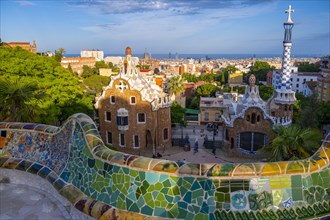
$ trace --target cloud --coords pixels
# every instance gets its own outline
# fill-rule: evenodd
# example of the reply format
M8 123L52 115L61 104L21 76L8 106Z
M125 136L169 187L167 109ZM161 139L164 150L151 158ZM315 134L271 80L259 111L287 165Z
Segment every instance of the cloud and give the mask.
M34 6L36 5L34 2L22 0L23 1L16 1L16 3L17 3L21 6L25 7Z
M277 0L267 0L269 1L261 0L174 0L170 1L166 0L111 0L71 0L66 2L68 5L76 7L96 10L101 13L106 14L117 14L136 13L140 13L156 11L168 11L175 15L193 15L202 13L206 10L230 9L235 10L239 8L243 8L258 5L268 4L279 1Z

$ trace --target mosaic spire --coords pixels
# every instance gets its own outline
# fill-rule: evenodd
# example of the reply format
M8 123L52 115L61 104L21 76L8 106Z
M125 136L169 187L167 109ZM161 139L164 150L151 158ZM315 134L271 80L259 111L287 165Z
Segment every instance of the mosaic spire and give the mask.
M294 23L291 18L291 14L294 10L290 7L292 6L290 4L287 11L286 9L286 13L288 13L288 15L287 19L283 24L285 30L284 35L283 45L284 49L283 51L282 66L281 71L280 84L279 82L276 89L277 95L277 96L274 100L280 103L293 104L294 104L296 99L295 98L295 94L292 90L291 87L291 83L290 79L291 75L290 68L290 60L292 43L291 39L292 33L292 29L294 25Z

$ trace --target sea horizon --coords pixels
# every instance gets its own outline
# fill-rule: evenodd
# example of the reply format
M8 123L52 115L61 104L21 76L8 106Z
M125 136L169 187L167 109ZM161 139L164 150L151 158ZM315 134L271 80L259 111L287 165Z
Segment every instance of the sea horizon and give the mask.
M204 53L198 54L175 54L177 53L167 54L162 53L160 54L151 54L151 57L157 59L187 59L191 58L198 59L222 59L220 58L229 59L238 59L261 58L259 59L266 58L280 58L284 55L282 54L208 54ZM316 58L321 57L327 55L313 54L291 54L291 58ZM71 57L80 56L80 54L78 53L73 53L71 54L63 54L64 57ZM125 54L108 54L108 53L104 55L104 57L111 56L125 56ZM132 55L141 58L143 57L143 54L139 53L138 54L134 54Z

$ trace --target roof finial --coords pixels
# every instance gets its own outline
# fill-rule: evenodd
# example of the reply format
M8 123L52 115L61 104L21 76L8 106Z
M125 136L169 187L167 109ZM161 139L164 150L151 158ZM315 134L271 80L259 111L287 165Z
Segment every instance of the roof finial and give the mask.
M293 21L291 19L291 13L295 11L292 9L291 10L291 5L289 5L288 10L285 11L285 13L288 13L288 17L287 22L289 23L293 23Z

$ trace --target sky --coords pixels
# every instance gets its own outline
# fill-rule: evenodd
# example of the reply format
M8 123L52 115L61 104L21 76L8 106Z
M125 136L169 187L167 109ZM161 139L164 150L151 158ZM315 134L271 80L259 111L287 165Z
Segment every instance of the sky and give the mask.
M294 10L291 16L294 23L292 34L292 54L306 54L325 55L330 54L330 4L328 0L18 0L0 0L0 36L3 42L32 42L36 40L38 51L54 51L59 48L64 48L67 54L79 53L84 49L97 49L102 50L107 54L123 54L127 45L132 48L133 53L140 54L146 50L151 53L158 54L162 53L197 54L282 54L284 33L283 22L288 19L285 12L290 4Z

